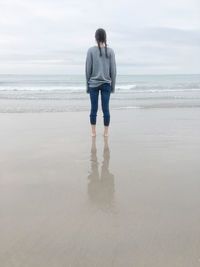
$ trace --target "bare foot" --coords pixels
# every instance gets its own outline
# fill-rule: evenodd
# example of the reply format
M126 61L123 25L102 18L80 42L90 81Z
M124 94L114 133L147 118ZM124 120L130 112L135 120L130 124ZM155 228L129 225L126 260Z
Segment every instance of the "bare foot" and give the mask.
M96 125L91 124L92 132L91 136L94 137L96 136Z
M108 126L104 126L104 137L108 137L108 129L109 127Z

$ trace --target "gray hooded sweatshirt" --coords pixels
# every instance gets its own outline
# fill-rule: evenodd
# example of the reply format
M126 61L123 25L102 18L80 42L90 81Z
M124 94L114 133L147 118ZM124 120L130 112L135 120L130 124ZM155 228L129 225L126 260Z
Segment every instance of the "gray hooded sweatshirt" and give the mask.
M88 49L87 53L85 66L86 82L86 92L89 93L89 87L97 87L104 83L109 83L111 86L111 93L114 93L115 91L116 73L116 69L115 54L113 49L107 46L108 58L106 58L105 49L105 47L101 47L102 56L100 56L100 54L98 46L93 46Z

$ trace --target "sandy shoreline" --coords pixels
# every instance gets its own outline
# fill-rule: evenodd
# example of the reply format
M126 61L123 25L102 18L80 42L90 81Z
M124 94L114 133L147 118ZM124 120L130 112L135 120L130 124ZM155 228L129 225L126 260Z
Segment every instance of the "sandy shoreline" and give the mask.
M177 267L190 266L195 267L200 265L200 236L199 223L200 219L199 206L200 201L199 190L200 183L199 176L200 171L199 158L200 150L199 125L200 108L186 109L161 109L112 110L111 121L110 135L107 141L103 138L103 115L99 112L97 120L97 139L90 138L89 115L88 111L76 112L48 113L0 114L1 131L0 136L0 235L0 262L2 267L65 267L104 267L119 266Z

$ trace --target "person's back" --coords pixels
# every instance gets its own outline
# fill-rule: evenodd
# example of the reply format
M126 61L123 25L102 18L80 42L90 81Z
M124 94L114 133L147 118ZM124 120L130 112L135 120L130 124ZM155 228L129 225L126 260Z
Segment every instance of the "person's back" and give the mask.
M88 49L87 53L86 66L87 88L87 93L89 93L89 86L92 87L96 87L104 83L108 83L111 84L111 93L115 92L116 70L115 55L113 49L109 47L107 47L107 56L109 57L106 57L106 47L104 46L100 47L100 48L97 46L93 46ZM100 50L101 48L101 53L102 55L100 57Z
M115 92L116 70L116 66L114 50L107 46L107 42L106 33L104 29L100 28L96 30L95 37L96 41L98 45L90 47L87 52L85 67L86 81L86 92L90 94L91 106L90 117L90 121L92 129L92 136L96 136L96 120L98 108L98 102L99 92L101 92L101 96L102 108L104 120L104 136L108 136L108 127L110 123L110 119L109 104L110 94Z

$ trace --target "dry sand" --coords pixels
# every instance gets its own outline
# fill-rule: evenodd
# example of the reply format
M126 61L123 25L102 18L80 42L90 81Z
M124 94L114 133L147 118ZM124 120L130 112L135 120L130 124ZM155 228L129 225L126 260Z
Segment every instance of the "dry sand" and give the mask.
M136 109L111 112L110 136L105 140L103 136L102 116L99 112L97 120L97 138L90 138L89 112L0 114L0 244L0 267L152 267L200 267L200 196L199 192L200 184L200 122L200 109L162 109Z

